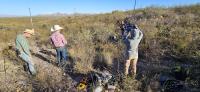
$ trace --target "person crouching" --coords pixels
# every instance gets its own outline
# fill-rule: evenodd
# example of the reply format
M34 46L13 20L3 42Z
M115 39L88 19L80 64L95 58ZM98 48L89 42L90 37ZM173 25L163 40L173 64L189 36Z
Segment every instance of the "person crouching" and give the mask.
M32 56L30 50L28 38L31 38L34 34L34 29L27 29L22 33L24 34L18 34L15 40L16 46L16 50L17 56L18 56L24 61L25 61L28 66L29 71L31 74L31 75L35 76L36 74L36 70L34 64L34 60L33 62Z

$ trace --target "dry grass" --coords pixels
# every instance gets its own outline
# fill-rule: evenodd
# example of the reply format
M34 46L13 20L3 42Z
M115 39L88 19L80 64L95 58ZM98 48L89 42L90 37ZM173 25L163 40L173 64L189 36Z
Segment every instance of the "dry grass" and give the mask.
M23 71L23 67L18 65L12 64L14 63L7 60L6 59L4 63L4 61L0 61L0 82L1 86L0 87L0 91L5 91L10 92L14 91L19 92L25 91L26 92L31 92L32 90L32 84L31 86L30 81L27 74Z
M142 89L141 88L142 83L140 81L136 80L132 77L127 77L127 80L126 78L123 84L124 88L123 87L123 91L128 92L136 92Z
M199 5L195 5L191 6L178 8L180 7L165 9L152 7L135 11L129 11L125 12L115 11L111 13L106 14L92 15L87 16L83 15L77 16L53 17L34 17L34 27L36 30L37 35L31 42L32 45L37 40L39 48L51 48L48 41L50 33L49 28L54 24L59 24L65 28L62 32L65 36L68 41L68 51L70 56L75 64L74 68L77 73L86 73L94 69L93 64L96 61L102 61L111 64L116 61L124 62L124 57L123 53L124 49L124 45L120 39L114 42L109 40L110 37L113 36L119 37L120 32L116 24L117 20L123 20L127 16L134 13L136 18L131 22L136 22L143 32L144 33L144 37L140 45L139 51L140 60L145 61L159 63L166 60L177 62L178 61L182 63L199 64L200 56L199 45L200 47L200 36L199 38L200 28L199 24L200 22ZM31 28L29 21L29 18L25 17L20 18L0 18L0 34L4 34L0 38L0 43L1 49L7 46L7 43L13 42L17 34L21 32L26 28ZM39 69L39 74L35 79L39 81L39 85L44 88L53 87L62 80L60 73L58 73L58 70L47 72L42 72L49 69L42 67L44 68ZM101 60L99 60L95 57L100 57ZM54 70L54 68L50 66L50 68ZM38 66L42 66L39 63ZM4 75L0 75L1 78ZM8 64L14 66L16 65ZM59 75L55 78L53 77ZM15 86L12 87L15 88Z

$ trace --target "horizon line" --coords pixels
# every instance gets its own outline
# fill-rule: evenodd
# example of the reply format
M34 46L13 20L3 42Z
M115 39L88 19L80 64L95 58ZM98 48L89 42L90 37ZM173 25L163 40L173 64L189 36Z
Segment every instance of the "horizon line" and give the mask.
M130 11L134 11L134 10L134 9L126 9L128 10L115 10L104 12L77 12L79 11L69 13L65 12L57 12L47 13L43 13L35 15L31 15L34 17L43 16L67 16L82 15L95 15L102 14L111 13L116 11L123 12ZM195 3L197 4L182 5L168 6L169 7L163 6L157 6L153 5L141 8L139 8L135 9L135 10L142 10L140 9L153 8L161 8L166 9L170 8L183 7L191 6L200 5L200 3ZM20 17L29 17L30 15L29 16L27 12L27 15L20 15L6 14L0 14L0 18L5 18Z

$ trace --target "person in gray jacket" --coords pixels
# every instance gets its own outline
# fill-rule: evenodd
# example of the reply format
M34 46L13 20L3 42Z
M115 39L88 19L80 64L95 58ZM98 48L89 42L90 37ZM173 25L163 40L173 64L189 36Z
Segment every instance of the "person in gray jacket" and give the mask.
M137 67L136 67L138 59L138 47L140 42L143 37L143 34L141 30L135 25L128 23L129 24L125 24L124 28L124 32L126 32L122 35L124 36L124 41L126 45L127 49L126 53L127 53L126 55L127 57L125 65L125 70L124 74L127 75L129 74L129 67L131 70L131 74L132 72L135 76L137 69Z

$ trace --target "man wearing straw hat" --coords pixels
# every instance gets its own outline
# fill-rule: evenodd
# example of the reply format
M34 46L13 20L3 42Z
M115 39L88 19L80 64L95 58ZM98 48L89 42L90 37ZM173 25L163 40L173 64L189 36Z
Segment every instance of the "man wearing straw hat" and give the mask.
M67 42L63 34L60 33L60 32L63 28L58 25L54 25L51 29L52 35L51 33L51 37L50 35L51 42L56 50L57 56L57 62L58 66L61 66L66 63L67 59L67 54L66 50L65 45L67 45Z
M36 72L33 61L32 62L32 57L30 51L29 44L27 38L29 38L34 35L34 29L24 29L26 30L22 33L24 34L18 34L15 41L16 45L16 51L18 56L24 61L28 64L28 68L30 73L33 75L37 74L36 73Z

